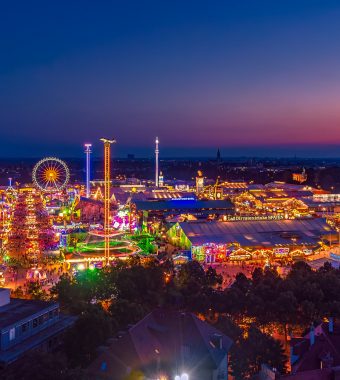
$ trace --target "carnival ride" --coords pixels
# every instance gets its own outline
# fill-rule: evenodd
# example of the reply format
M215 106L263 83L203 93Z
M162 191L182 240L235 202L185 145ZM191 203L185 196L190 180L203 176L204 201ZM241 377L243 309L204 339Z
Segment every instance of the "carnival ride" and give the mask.
M103 142L104 146L104 236L105 260L107 265L109 263L110 253L110 236L109 238L110 232L110 199L111 201L110 192L111 182L110 178L111 172L110 174L111 156L111 145L117 141L115 139L111 140L104 138L99 139Z
M111 230L109 236L110 240L109 249L109 262L111 263L118 259L126 259L131 256L136 255L147 256L156 253L157 249L153 236L149 234L127 234L123 231L117 231ZM107 257L105 253L105 235L103 230L93 230L88 232L86 237L83 241L79 242L73 247L69 246L66 248L65 257L66 261L69 265L74 264L87 264L99 265L97 264L105 265Z
M105 236L104 231L100 230L95 230L89 232L85 241L78 243L76 247L75 251L79 254L91 255L100 257L105 255ZM110 243L109 247L110 257L129 255L136 253L138 249L134 243L130 241L125 238L123 233L118 231L112 231L109 236L110 238Z
M50 223L48 215L41 194L34 189L27 189L24 191L19 192L14 208L13 213L4 243L5 248L8 253L10 258L14 258L18 259L23 258L31 262L37 262L42 252L53 247L57 244L56 237Z
M63 190L67 185L69 181L70 175L69 170L67 164L63 161L57 158L53 157L48 157L39 161L33 168L32 177L34 185L39 189L44 192L50 192Z

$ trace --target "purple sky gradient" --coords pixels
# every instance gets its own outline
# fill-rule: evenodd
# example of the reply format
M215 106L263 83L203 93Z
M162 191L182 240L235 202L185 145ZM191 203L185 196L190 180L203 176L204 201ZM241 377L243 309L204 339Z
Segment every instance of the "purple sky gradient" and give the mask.
M185 147L190 154L214 151L218 146L235 155L240 147L254 147L253 152L271 153L274 147L286 147L286 155L300 150L309 155L337 154L336 146L340 146L340 4L336 1L277 0L252 2L218 1L214 2L196 1L147 1L107 2L95 5L91 2L61 1L56 5L39 1L28 4L23 1L5 5L0 21L0 32L7 37L0 42L0 103L1 155L43 154L57 152L78 155L77 149L85 140L95 142L102 136L117 137L117 153L146 152L157 134L167 155L186 154Z

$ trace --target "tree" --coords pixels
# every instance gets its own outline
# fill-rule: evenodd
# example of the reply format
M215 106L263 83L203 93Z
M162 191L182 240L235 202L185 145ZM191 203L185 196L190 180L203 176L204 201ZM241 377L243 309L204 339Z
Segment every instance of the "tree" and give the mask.
M206 283L206 278L205 273L202 267L199 262L195 261L190 261L182 265L177 275L177 283L180 288L185 289L192 291L194 288L198 290Z
M114 279L110 277L110 272L105 269L100 271L97 269L92 270L88 269L78 273L77 275L72 277L67 274L61 276L59 281L51 290L52 296L58 300L63 308L73 313L78 313L86 310L88 306L94 303L114 298L115 292L115 286Z
M263 333L254 326L250 326L247 337L241 339L232 346L230 359L231 373L235 378L237 380L249 379L260 371L261 364L266 364L271 367L275 368L281 373L285 373L285 369L287 360L280 342Z
M107 340L112 335L112 322L109 316L98 306L92 306L82 313L73 326L66 333L64 339L64 350L69 362L72 367L79 366L84 366L94 359L96 355L96 348Z
M11 296L13 296L15 298L24 298L24 292L21 286L18 287L11 292Z
M217 285L221 285L223 281L223 279L222 275L217 274L216 269L215 269L210 266L209 267L205 273L206 281L206 285L212 287L216 286Z
M60 304L62 308L68 311L79 312L86 308L90 298L90 296L85 296L83 291L77 286L76 278L71 278L68 274L64 274L59 278L59 282L51 289L51 293L52 297L56 298Z
M74 369L68 368L66 358L60 354L52 353L45 353L37 351L32 351L14 365L0 372L1 379L6 380L47 380L90 380L85 371L78 368Z
M242 330L237 324L233 322L231 318L224 316L220 315L214 326L215 327L219 330L225 335L232 339L235 342L239 341L242 337L243 330L242 332Z
M144 380L145 378L144 374L140 371L139 370L135 370L133 371L128 375L123 379L125 380Z
M47 300L48 298L47 292L43 289L40 283L36 281L32 282L29 282L27 288L27 294L30 299L37 300Z
M296 323L296 319L298 308L298 303L294 295L290 290L285 292L281 292L277 298L273 305L274 320L281 324L283 328L284 333L285 337L285 341L287 342L288 332L288 325Z
M310 266L306 263L303 261L298 261L292 265L291 269L287 277L292 279L297 278L303 276L308 276L312 274L312 270Z
M218 284L222 284L222 277L216 273L216 270L210 267L206 272L198 261L190 261L182 265L175 278L174 284L181 295L181 307L189 311L204 313L211 308L213 299L217 299L214 296L214 292L219 292L213 288Z
M133 324L137 322L141 319L147 314L148 310L145 309L142 304L122 299L119 299L112 302L109 308L109 311L112 317L117 323L118 328L122 329L123 328L130 324Z
M246 295L249 291L251 287L252 283L250 279L249 279L242 273L238 273L235 278L235 280L233 284L232 283L232 288L235 288L239 290Z

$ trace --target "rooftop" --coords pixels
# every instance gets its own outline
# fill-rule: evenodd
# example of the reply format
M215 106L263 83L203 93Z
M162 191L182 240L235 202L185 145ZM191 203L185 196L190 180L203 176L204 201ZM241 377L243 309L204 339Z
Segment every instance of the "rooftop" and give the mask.
M59 319L55 323L22 341L14 346L6 350L0 351L0 363L8 364L16 360L20 357L26 352L40 346L44 342L50 338L59 334L74 323L76 319L75 317L61 315Z
M187 371L192 374L203 366L212 369L217 368L224 359L232 344L231 339L221 333L212 326L202 321L193 314L157 309L148 315L125 333L119 339L115 340L109 348L105 350L90 367L91 372L102 372L100 369L104 362L107 369L104 373L110 379L120 379L127 375L130 369L142 369L145 374L150 377L159 363L166 368L170 368L175 371L180 369L184 364ZM217 344L217 338L221 340Z
M316 369L318 370L313 370L302 372L301 372L280 377L280 380L335 380L335 374L339 374L339 369Z
M234 207L232 203L228 200L198 200L188 197L190 198L175 199L158 201L156 200L144 201L140 201L136 200L135 202L137 210L153 211L176 210L189 210L212 209L233 209Z
M203 222L186 222L178 223L193 245L201 245L205 243L209 243L222 244L228 242L237 242L244 246L253 246L290 245L296 245L300 244L313 245L317 243L321 236L326 235L331 233L335 233L323 217L318 219L288 220L272 220L264 221L260 220L248 221L231 221L223 222L219 221Z
M38 313L42 311L58 304L54 302L49 302L37 300L16 299L12 298L9 304L0 307L0 329L3 329L16 323L30 316Z
M292 346L294 355L296 355L300 358L293 364L293 371L297 373L315 370L320 368L320 364L322 360L330 359L330 367L340 366L340 323L334 323L333 332L329 332L328 325L327 323L323 323L315 328L315 343L310 346L310 334L308 334L304 337L296 340L292 340Z

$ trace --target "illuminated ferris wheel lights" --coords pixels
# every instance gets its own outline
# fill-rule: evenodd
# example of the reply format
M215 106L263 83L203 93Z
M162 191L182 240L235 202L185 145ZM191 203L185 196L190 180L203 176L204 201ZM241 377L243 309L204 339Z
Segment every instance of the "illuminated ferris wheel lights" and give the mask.
M65 162L57 158L53 157L48 157L41 160L37 163L33 169L32 176L33 182L36 187L43 191L59 191L65 188L69 180L70 175L69 170Z

